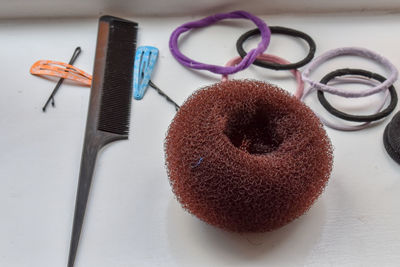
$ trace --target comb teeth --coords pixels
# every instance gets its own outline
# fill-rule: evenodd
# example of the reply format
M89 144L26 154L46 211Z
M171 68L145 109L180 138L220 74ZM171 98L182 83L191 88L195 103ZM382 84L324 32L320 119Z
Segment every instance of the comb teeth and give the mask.
M133 70L134 58L136 47L137 25L136 23L108 16L104 16L101 20L105 21L110 24L105 66L104 79L101 100L98 126L98 130L121 135L129 135L130 110L132 99L132 92Z

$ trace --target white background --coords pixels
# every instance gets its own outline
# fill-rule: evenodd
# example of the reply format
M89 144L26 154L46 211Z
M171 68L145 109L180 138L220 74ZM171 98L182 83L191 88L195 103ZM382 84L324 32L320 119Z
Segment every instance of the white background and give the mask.
M113 144L104 149L98 160L87 210L76 266L339 266L400 266L400 234L400 167L386 154L382 142L382 133L389 119L374 127L358 132L343 132L327 129L335 149L334 170L325 192L305 216L272 233L242 235L227 233L207 225L185 212L176 201L169 185L164 165L163 142L169 124L175 113L174 108L150 88L142 101L133 101L130 139ZM0 140L0 266L66 266L88 103L89 89L64 83L56 97L56 108L49 107L45 114L40 110L56 83L29 75L29 68L37 59L53 59L67 62L76 46L82 46L83 52L74 65L92 73L98 19L79 19L67 20L53 19L27 20L4 20L0 22L0 82L0 128L2 133ZM398 15L335 14L331 15L290 15L262 16L269 25L287 26L302 30L313 36L317 44L317 55L330 49L343 46L362 46L373 50L389 58L396 66L400 66L399 37L400 19ZM190 18L177 18L133 17L140 24L139 45L154 45L160 49L160 57L152 80L180 104L196 89L219 80L219 76L202 71L188 70L175 61L168 49L168 38L173 29ZM221 65L236 54L235 41L245 31L255 26L245 21L231 21L197 31L181 42L182 51L196 59ZM283 56L292 61L298 60L306 53L307 47L295 39L274 35L268 52ZM269 81L293 92L295 84L289 72L278 72L252 67L234 76L238 78L255 78ZM343 67L360 67L388 75L385 71L370 62L345 56L324 65L314 76L317 80L328 71ZM338 107L353 113L368 113L383 95L376 95L363 100L350 100L329 96L330 101ZM312 96L306 102L315 110L327 116ZM248 48L255 45L256 41L247 43Z
M181 16L208 15L212 13L243 9L257 14L308 13L356 12L370 12L370 11L387 13L400 12L400 2L397 0L333 0L245 0L198 0L194 1L186 0L86 0L70 0L66 1L62 0L0 0L0 18L53 17L78 17L97 16L103 13L112 13L116 15L127 16Z

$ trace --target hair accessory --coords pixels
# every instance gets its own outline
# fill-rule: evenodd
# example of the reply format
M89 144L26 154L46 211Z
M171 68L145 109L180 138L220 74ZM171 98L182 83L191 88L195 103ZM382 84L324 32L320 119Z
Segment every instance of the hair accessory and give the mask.
M318 98L323 107L331 114L344 120L358 122L370 122L382 119L389 115L395 108L397 104L398 100L396 90L392 84L389 88L391 99L390 104L383 110L379 112L372 115L354 115L348 114L338 110L331 105L324 96L324 92L318 89ZM339 76L350 75L358 75L367 77L367 78L376 80L383 83L386 79L381 75L360 69L339 69L326 75L319 83L326 84L332 79Z
M73 267L77 251L82 228L92 179L94 172L96 160L100 150L107 144L120 140L127 139L129 132L130 110L132 99L133 70L137 33L137 23L110 16L102 16L99 20L97 44L96 49L93 77L86 127L76 199L74 216L68 262L68 267Z
M164 92L150 80L149 82L149 86L150 86L157 91L159 95L163 96L167 101L173 105L174 105L176 111L181 107L173 100Z
M207 223L229 231L244 232L261 232L276 229L288 223L306 212L322 192L330 176L333 158L331 144L322 125L310 108L287 92L273 85L259 81L249 80L234 80L220 82L196 91L180 108L169 127L165 145L166 163L171 186L178 200L185 209Z
M153 71L158 57L159 51L156 47L148 46L140 46L136 52L135 59L134 74L133 93L135 100L141 100L143 97L149 85L154 89L169 102L174 105L175 109L178 110L180 106L175 102L165 93L157 86L150 80Z
M296 98L300 99L303 93L304 89L304 83L301 77L301 73L298 70L294 69L295 70L290 70L296 79L297 83L297 88L294 94ZM281 64L290 64L290 62L284 59L274 55L264 54L262 54L257 57L257 59L262 60L264 61L262 62L271 62ZM236 64L240 62L242 59L241 57L235 57L226 63L226 66L231 66ZM228 75L222 75L222 82L224 82L228 80Z
M149 84L150 78L155 66L158 57L159 51L156 47L148 46L141 46L137 49L135 57L134 76L134 82L133 95L136 100L140 100L142 99Z
M310 84L310 86L306 91L303 97L313 90L316 89L332 93L333 94L342 96L347 97L355 97L368 96L378 92L386 89L396 81L398 76L398 72L395 66L387 59L374 52L364 48L352 47L344 47L328 51L315 59L308 65L306 67L302 74L302 77L304 81ZM310 77L311 72L313 72L320 65L328 60L341 55L353 55L368 58L373 60L379 63L389 70L390 74L389 78L382 83L374 87L369 89L362 92L350 92L343 89L338 88L313 81Z
M295 37L298 37L306 41L309 46L309 51L306 57L300 61L295 63L285 62L287 63L279 62L271 62L267 60L266 62L259 58L254 61L253 64L262 67L270 69L279 70L288 70L300 68L308 63L313 59L316 49L316 45L314 41L310 36L303 32L293 29L284 27L276 26L269 27L272 34L282 34ZM260 29L253 29L243 34L237 41L236 46L237 50L241 57L245 57L247 53L243 48L243 44L246 40L255 35L260 35Z
M399 164L400 164L400 112L398 112L393 118L390 123L386 126L383 136L383 142L386 150L389 155L393 160Z
M265 22L259 18L245 11L233 11L235 12L217 14L198 20L186 23L175 29L171 35L169 43L170 50L173 56L183 65L189 68L207 70L219 74L233 74L248 67L253 63L257 56L264 52L269 45L271 32ZM215 65L211 65L198 62L191 59L182 54L179 50L178 43L178 39L181 34L195 28L205 27L225 19L248 19L254 22L260 31L261 35L261 41L256 48L250 51L238 65L234 66L226 67Z
M45 112L46 108L50 101L51 101L53 108L55 105L54 97L64 80L62 77L57 83L50 96L46 102L42 109L43 112ZM70 65L74 64L75 61L79 55L81 51L81 47L77 47L74 52L69 62Z
M319 114L314 110L314 112L320 119L323 124L333 129L343 131L354 131L361 130L370 126L370 122L363 123L358 125L348 125L335 123L327 120ZM333 78L335 79L330 83L334 85L345 83L358 83L365 84L371 86L376 86L379 84L377 81L373 80L360 76L350 76ZM389 96L389 91L385 89L384 96L380 104L376 108L373 112L379 112L385 105ZM304 94L303 99L304 101L304 96L308 96L308 94Z
M33 64L30 70L30 73L36 75L46 75L71 80L86 86L90 86L91 84L92 76L82 70L81 70L70 64L65 63L57 61L47 60L39 60Z

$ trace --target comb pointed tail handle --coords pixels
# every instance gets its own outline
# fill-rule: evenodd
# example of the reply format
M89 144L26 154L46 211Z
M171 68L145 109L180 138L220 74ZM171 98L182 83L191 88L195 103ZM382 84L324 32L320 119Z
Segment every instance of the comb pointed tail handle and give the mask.
M69 255L68 262L68 267L73 267L74 265L83 224L86 207L96 162L97 156L101 146L99 143L94 142L90 142L90 138L88 144L85 140L84 148L82 154L80 172L76 197L74 216L73 223L70 245Z
M68 267L73 267L77 253L80 238L87 204L91 185L96 163L96 160L101 149L108 144L120 140L124 140L128 138L128 136L120 135L101 131L91 132L90 127L87 130L82 154L78 186L76 197L74 216L68 261Z

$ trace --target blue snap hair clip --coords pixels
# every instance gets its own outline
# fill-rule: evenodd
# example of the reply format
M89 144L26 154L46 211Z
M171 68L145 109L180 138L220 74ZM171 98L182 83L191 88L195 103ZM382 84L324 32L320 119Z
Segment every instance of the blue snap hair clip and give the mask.
M137 48L135 57L134 72L134 76L133 91L134 99L138 100L142 99L148 86L149 86L150 78L156 63L158 57L159 51L156 47L148 46L141 46Z

